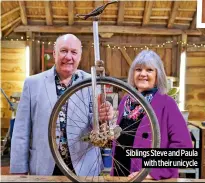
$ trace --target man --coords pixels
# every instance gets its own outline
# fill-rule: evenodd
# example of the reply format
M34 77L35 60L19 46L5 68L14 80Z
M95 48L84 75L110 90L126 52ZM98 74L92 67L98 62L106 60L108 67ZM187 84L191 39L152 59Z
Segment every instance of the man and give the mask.
M24 86L15 121L11 145L11 149L10 172L14 174L48 175L57 175L62 174L56 165L50 150L48 139L48 127L50 115L57 100L68 87L86 78L90 77L90 74L78 69L81 58L82 51L81 42L77 37L71 34L66 34L57 38L53 54L55 61L55 66L49 70L29 77L25 80ZM67 102L63 105L59 115L59 130L56 130L56 134L59 151L66 164L78 175L99 175L100 168L90 171L89 167L91 168L94 164L94 157L99 156L99 149L96 147L91 148L86 154L79 153L84 149L90 147L90 143L84 143L80 142L70 145L71 142L67 139L73 139L72 132L81 133L80 128L77 129L70 124L77 123L75 119L79 117L76 110L78 110L72 102ZM113 115L112 107L103 104L100 108L99 119L103 120L106 118L111 119ZM79 116L86 121L82 129L86 129L90 122L89 120L89 116ZM76 102L79 108L81 107L82 103L79 98L75 97ZM82 95L89 95L87 90L82 92ZM64 143L68 140L68 144ZM74 161L78 158L78 162Z

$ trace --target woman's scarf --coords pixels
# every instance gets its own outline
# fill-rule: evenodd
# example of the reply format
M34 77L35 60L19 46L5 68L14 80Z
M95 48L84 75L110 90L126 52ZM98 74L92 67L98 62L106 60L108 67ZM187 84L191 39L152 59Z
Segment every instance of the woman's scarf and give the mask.
M138 120L142 119L142 116L143 118L145 112L141 105L140 105L136 99L134 99L130 96L129 95L125 101L124 106L124 110L123 117L129 119ZM144 91L141 93L150 104L152 100L154 96L154 95L157 91L158 90L155 86L155 88L145 91Z

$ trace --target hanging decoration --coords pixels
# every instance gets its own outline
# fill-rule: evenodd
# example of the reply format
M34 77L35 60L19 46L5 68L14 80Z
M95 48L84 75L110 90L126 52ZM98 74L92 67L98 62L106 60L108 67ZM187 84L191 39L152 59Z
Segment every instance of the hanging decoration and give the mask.
M121 44L115 45L113 43L111 44L106 44L105 42L101 43L100 42L101 46L105 46L112 49L122 49L122 48L126 50L127 49L133 48L133 50L141 50L146 49L161 48L165 48L169 45L171 44L174 45L182 45L185 49L185 47L189 48L190 47L200 48L205 47L205 42L204 44L200 43L200 44L195 43L189 44L185 42L181 41L170 40L162 43L152 44L143 44L143 46L139 44L138 46L134 45L127 45L128 43L124 44L126 45ZM53 41L44 41L37 39L30 39L29 37L25 38L22 36L18 39L19 38L13 39L15 38L8 39L6 36L6 40L15 41L22 41L22 40L26 41L30 41L35 42L42 45L55 45L55 42ZM94 42L89 46L92 47L93 47ZM88 46L90 45L85 45Z

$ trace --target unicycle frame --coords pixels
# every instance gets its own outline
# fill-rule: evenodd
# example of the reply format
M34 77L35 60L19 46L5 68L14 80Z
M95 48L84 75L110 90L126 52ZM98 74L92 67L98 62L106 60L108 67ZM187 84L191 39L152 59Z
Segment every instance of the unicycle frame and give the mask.
M99 126L98 109L98 98L96 80L97 74L100 76L105 76L105 70L103 66L99 66L99 62L100 63L104 62L100 60L100 52L99 41L98 24L98 19L99 18L95 17L93 23L93 32L94 48L95 64L96 65L91 67L92 88L92 92L93 108L93 130L95 133L99 133ZM105 101L106 97L105 86L102 86L101 90L102 102Z

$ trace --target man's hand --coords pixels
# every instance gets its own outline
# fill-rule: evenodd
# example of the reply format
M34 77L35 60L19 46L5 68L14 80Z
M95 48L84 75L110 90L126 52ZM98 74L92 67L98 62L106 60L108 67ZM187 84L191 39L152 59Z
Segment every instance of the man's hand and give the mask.
M114 115L114 111L112 106L110 102L107 101L103 103L99 106L99 121L102 121L100 122L105 121L112 120Z

